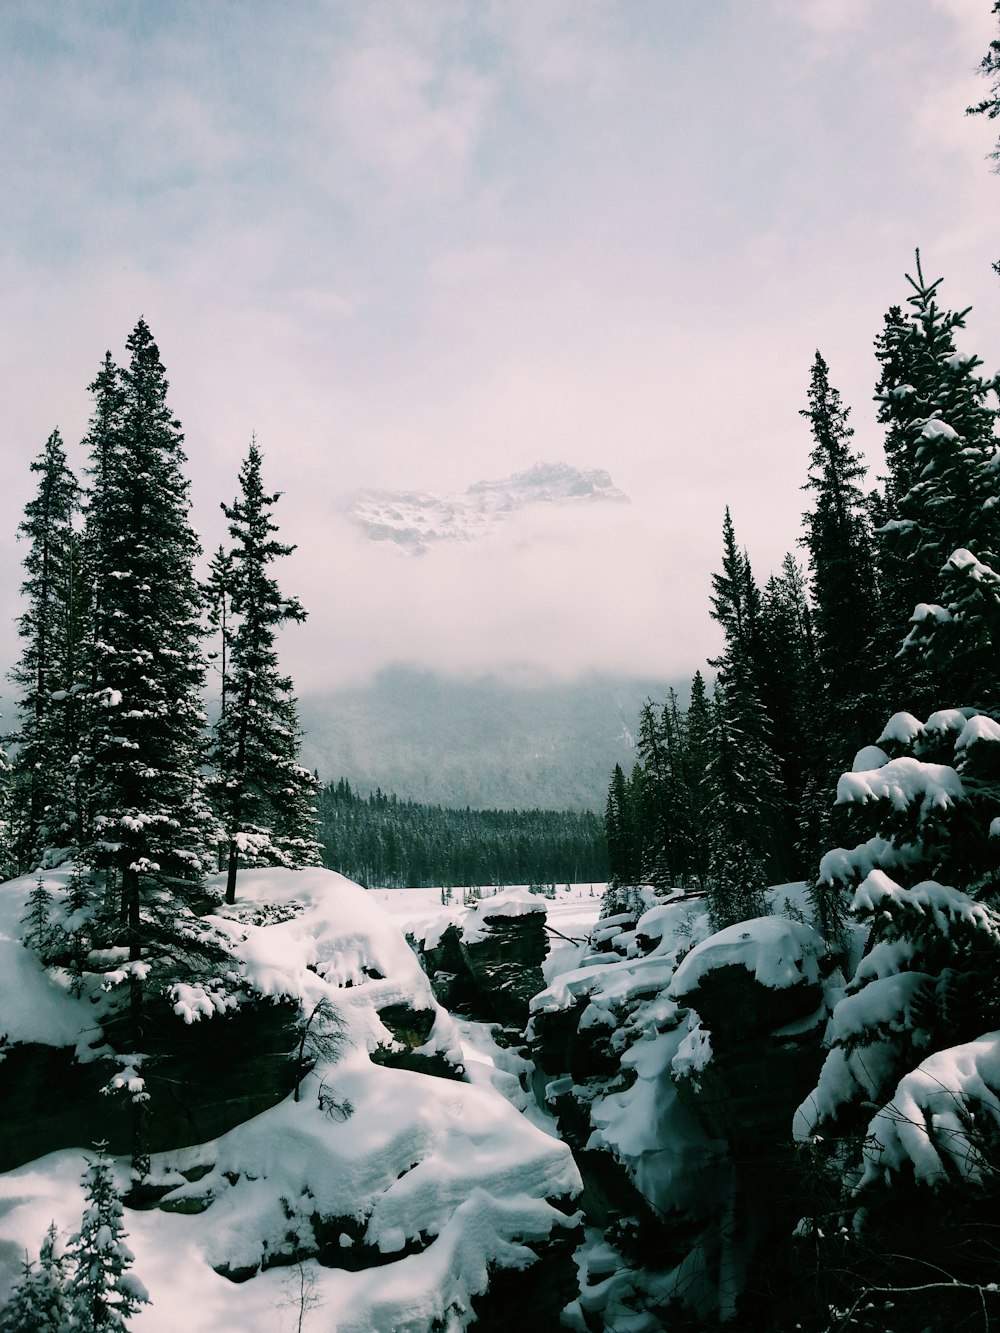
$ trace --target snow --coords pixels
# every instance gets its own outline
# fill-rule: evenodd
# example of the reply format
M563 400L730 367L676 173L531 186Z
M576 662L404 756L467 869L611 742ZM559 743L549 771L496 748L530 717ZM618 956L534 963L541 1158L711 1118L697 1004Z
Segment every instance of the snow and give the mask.
M935 415L922 423L918 422L914 426L920 426L919 440L930 443L939 443L940 441L959 442L962 438L955 429Z
M762 986L780 990L803 982L816 982L819 976L818 960L825 954L825 945L821 937L809 925L782 917L768 916L753 919L727 928L711 936L692 950L679 966L671 984L669 994L674 998L692 994L709 972L723 966L738 965L747 968Z
M882 871L876 869L871 872L857 888L852 905L854 913L874 916L890 907L901 907L924 916L937 933L948 939L955 924L983 931L1000 944L1000 931L995 914L984 904L977 902L959 890L927 879L909 888L903 888Z
M305 1076L299 1103L289 1098L216 1140L154 1156L150 1176L171 1187L167 1203L194 1200L203 1212L128 1211L125 1220L137 1268L153 1302L133 1320L137 1333L292 1333L298 1317L298 1283L307 1279L322 1325L346 1333L428 1333L435 1324L464 1329L471 1317L471 1299L486 1288L489 1266L523 1267L536 1261L531 1245L579 1223L548 1201L573 1198L582 1186L571 1152L511 1104L520 1088L517 1053L491 1054L482 1036L461 1031L434 1000L428 981L396 922L369 893L330 871L252 870L239 875L237 903L208 919L227 935L248 982L264 997L296 999L308 1013L326 999L344 1024L345 1040L340 1057ZM93 1015L43 972L17 941L19 916L34 880L0 886L0 1003L19 1039L73 1044ZM26 1248L35 1251L51 1218L64 1233L79 1224L84 1156L67 1150L0 1176L0 1302ZM467 1083L371 1063L369 1051L394 1043L378 1012L394 1002L435 1012L428 1047L459 1065L465 1056L477 1068ZM238 1285L215 1272L214 1265L254 1268L266 1257L310 1242L313 1215L346 1219L340 1233L389 1260L356 1273L315 1263L269 1269ZM210 986L174 986L180 1017L212 1022L217 1009ZM321 1109L317 1095L323 1084L349 1113L332 1118ZM119 1074L124 1086L142 1083L133 1067ZM56 892L69 874L67 867L51 875ZM125 1185L125 1163L118 1163L119 1183Z
M44 969L35 954L21 945L22 921L29 895L38 882L38 875L28 875L0 884L0 1033L5 1035L9 1043L36 1043L60 1047L76 1046L78 1058L88 1058L90 1041L100 1038L93 1006L71 995L68 979ZM70 866L44 872L43 884L55 897L63 893L70 874Z
M870 771L878 768L889 762L889 756L879 746L869 745L858 751L852 765L852 772L856 773Z
M489 918L514 918L533 915L546 915L546 900L525 890L511 888L474 904L461 920L463 940L468 944L480 941L490 935Z
M899 810L905 810L919 800L923 817L932 809L944 809L965 798L962 782L955 769L947 765L927 763L904 755L876 769L843 774L837 783L837 804L863 803L873 800L886 800Z
M894 714L890 717L876 743L881 746L886 742L894 743L905 746L910 746L923 732L923 725L912 713L902 711Z
M919 848L913 845L898 847L880 835L876 835L852 849L838 848L832 849L821 857L818 872L818 882L826 884L852 884L865 877L875 868L890 869L904 868L921 860L922 854Z
M980 714L967 719L956 741L955 748L957 753L962 753L971 746L979 742L1000 742L1000 725L993 718Z
M910 1164L918 1181L933 1186L956 1176L978 1184L993 1173L993 1165L984 1157L984 1149L1000 1127L1000 1032L990 1032L971 1042L934 1053L901 1079L891 1100L881 1108L870 1123L864 1154L864 1171L857 1191Z

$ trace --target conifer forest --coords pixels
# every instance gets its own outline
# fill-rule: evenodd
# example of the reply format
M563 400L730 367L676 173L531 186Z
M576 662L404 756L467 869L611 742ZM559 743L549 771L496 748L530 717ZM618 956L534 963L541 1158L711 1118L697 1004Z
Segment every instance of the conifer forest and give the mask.
M204 461L204 398L186 437L157 341L144 316L93 371L84 438L45 426L17 532L19 596L0 747L0 1333L556 1333L988 1333L1000 1329L1000 372L974 344L976 306L997 306L1000 254L969 291L927 247L899 254L898 295L873 329L852 312L850 337L866 348L878 457L844 388L819 319L789 412L800 433L801 520L774 570L752 563L726 469L717 471L719 540L702 610L718 648L683 678L622 725L603 810L560 809L557 757L539 734L522 757L546 777L552 808L506 809L422 803L410 792L362 791L350 770L385 742L323 774L303 763L298 665L322 683L330 637L305 660L294 646L325 615L367 648L383 631L377 579L404 590L393 627L412 667L445 622L420 623L445 603L459 628L438 645L455 677L475 678L490 616L512 637L504 595L524 599L527 641L542 647L584 578L567 554L646 522L604 471L549 463L448 496L364 487L351 499L327 497L311 522L291 487L322 489L289 440L250 431L227 490L212 497L220 544L196 532L192 479ZM406 181L404 222L416 237L432 167L442 174L488 112L487 75L454 83L394 50L398 11L351 89L355 116L380 97L400 115L381 162ZM660 571L662 604L589 566L587 644L559 644L559 667L621 633L622 608L679 639L682 567ZM975 127L1000 121L1000 0L993 2L989 47L968 53L982 96L966 110ZM503 246L485 246L426 265L444 297L505 261ZM871 7L843 12L815 2L806 52L846 50ZM388 283L301 308L386 329ZM517 76L549 95L582 68L572 42ZM407 479L424 424L371 431ZM330 599L307 612L293 556L308 544ZM586 97L603 108L622 71L588 60ZM364 355L337 403L359 440ZM457 382L486 323L477 313L450 354ZM503 6L480 21L499 45L525 17ZM495 371L489 412L535 385ZM514 644L508 669L525 690L538 663ZM669 434L682 521L686 462ZM766 440L745 446L767 490ZM481 144L476 171L501 160L500 139ZM937 248L962 254L963 217ZM477 200L484 217L507 192L497 186ZM734 149L731 171L754 176L753 160ZM740 393L730 366L711 392ZM628 70L644 70L648 53L630 44ZM436 115L417 127L416 88ZM533 50L530 24L505 52ZM932 10L965 35L953 4Z

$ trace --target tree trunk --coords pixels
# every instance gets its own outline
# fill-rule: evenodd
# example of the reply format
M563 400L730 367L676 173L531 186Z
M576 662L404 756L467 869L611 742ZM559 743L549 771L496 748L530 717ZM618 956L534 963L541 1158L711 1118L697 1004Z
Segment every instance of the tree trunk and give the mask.
M229 845L227 876L227 884L225 898L226 904L234 904L238 866L238 848L235 840L230 840Z

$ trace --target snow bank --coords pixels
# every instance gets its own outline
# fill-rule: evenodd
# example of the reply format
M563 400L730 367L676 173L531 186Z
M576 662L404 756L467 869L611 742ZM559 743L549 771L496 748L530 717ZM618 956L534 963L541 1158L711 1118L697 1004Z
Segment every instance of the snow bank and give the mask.
M38 882L38 874L22 876L0 884L0 1035L5 1035L9 1043L35 1043L59 1047L76 1047L78 1058L92 1057L90 1042L100 1042L100 1030L94 1005L71 994L69 976L44 969L36 955L20 943L24 930L21 919L25 912L28 897ZM64 896L72 867L63 866L43 873L44 884L56 901Z

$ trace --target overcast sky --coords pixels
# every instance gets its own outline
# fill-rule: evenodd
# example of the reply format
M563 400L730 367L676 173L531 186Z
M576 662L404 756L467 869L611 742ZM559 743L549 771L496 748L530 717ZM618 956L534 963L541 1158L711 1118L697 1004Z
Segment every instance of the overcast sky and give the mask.
M988 91L976 68L997 28L989 0L566 0L158 4L6 0L0 10L0 253L1 555L4 562L0 654L9 663L19 555L12 536L32 487L27 465L58 424L79 467L92 379L106 347L118 358L140 313L157 338L186 435L197 527L209 547L224 536L218 500L232 498L238 464L256 430L285 537L300 544L280 577L312 610L308 625L287 632L283 657L303 691L355 681L392 660L466 673L507 667L689 675L718 644L706 607L726 503L761 582L798 538L809 433L799 415L817 347L853 413L859 446L878 464L871 346L887 306L904 301L916 245L948 304L974 306L965 345L1000 366L999 181L986 160L997 126L962 113ZM481 545L410 558L367 544L336 515L341 495L360 486L452 490L528 467L539 459L607 469L632 506L524 516Z

